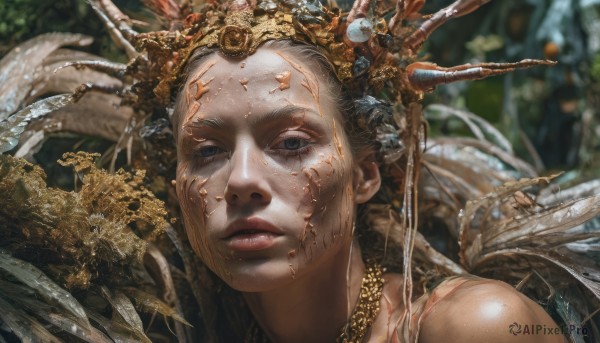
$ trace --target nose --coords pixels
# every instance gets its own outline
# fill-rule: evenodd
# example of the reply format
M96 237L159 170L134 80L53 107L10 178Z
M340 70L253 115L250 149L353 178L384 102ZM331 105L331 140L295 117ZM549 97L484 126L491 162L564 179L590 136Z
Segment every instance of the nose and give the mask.
M272 196L267 177L267 171L261 167L265 165L261 161L260 152L257 147L250 144L239 144L243 146L236 149L232 154L230 158L230 167L231 169L228 182L225 191L225 199L229 205L236 206L242 206L250 204L259 205L265 205L270 203Z

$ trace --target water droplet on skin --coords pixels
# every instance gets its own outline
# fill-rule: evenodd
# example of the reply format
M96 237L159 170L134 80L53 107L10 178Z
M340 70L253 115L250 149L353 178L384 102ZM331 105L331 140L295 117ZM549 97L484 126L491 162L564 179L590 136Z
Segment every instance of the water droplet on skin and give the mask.
M357 43L362 43L368 41L371 36L373 32L373 23L365 18L358 18L351 23L347 28L346 33L347 38L352 42Z

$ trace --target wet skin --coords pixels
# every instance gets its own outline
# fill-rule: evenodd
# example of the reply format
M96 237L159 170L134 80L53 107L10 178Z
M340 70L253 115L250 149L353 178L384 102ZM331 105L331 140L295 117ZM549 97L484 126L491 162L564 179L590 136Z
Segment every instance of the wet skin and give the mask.
M196 252L213 271L233 288L242 292L256 320L273 342L333 342L337 336L339 328L345 324L356 303L364 268L359 247L352 234L356 205L368 201L380 186L378 167L362 154L352 155L329 84L324 76L290 54L272 49L262 48L242 61L225 58L217 54L209 55L190 76L183 89L178 134L178 162L176 188L189 241ZM522 341L528 338L508 336L506 321L533 321L553 325L552 321L540 307L505 284L488 280L470 280L459 278L438 287L432 296L426 296L415 303L415 320L420 320L422 333L418 342L445 342ZM381 311L365 340L371 342L401 341L395 330L404 311L400 294L402 283L400 274L387 274L381 305ZM489 312L490 307L502 309Z
M193 247L211 269L236 289L246 291L260 291L278 287L306 273L320 261L337 258L347 260L354 212L353 182L351 168L352 158L332 99L315 81L312 72L271 51L259 50L242 64L237 60L227 60L217 55L211 56L198 73L193 74L185 88L188 112L184 115L178 139L179 162L177 172L177 192L181 202L188 235ZM254 228L251 224L237 221L256 217L273 225L269 232ZM227 230L237 222L237 234Z

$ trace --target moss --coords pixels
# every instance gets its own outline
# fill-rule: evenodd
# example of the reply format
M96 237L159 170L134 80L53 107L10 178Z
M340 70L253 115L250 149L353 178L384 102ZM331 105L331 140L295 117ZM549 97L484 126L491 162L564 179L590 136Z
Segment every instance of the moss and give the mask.
M0 243L0 247L10 250L15 256L39 266L54 279L58 280L68 289L86 289L93 283L127 284L131 271L141 266L148 239L153 239L166 228L166 211L162 202L143 186L143 172L132 174L123 171L113 174L97 169L94 163L95 155L84 153L68 153L60 163L73 167L76 173L84 179L79 192L69 192L47 187L44 172L40 167L7 155L0 155L0 193L6 195L0 199L0 219L3 224L0 229L4 238Z

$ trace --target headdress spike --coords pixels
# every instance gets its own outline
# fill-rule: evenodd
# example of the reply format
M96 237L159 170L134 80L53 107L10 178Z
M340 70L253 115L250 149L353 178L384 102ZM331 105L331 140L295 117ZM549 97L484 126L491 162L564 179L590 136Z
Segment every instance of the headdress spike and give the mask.
M471 13L481 6L491 1L492 0L458 0L445 8L437 12L419 26L416 31L409 36L404 43L409 48L414 51L419 48L432 32L449 20L455 18Z
M481 79L491 76L507 73L519 68L527 68L539 65L552 65L557 63L555 61L526 59L519 62L513 63L495 63L467 64L449 68L440 67L433 63L421 62L417 62L412 64L407 67L407 73L408 79L413 87L422 91L430 91L436 86L442 84L446 84L459 81Z

